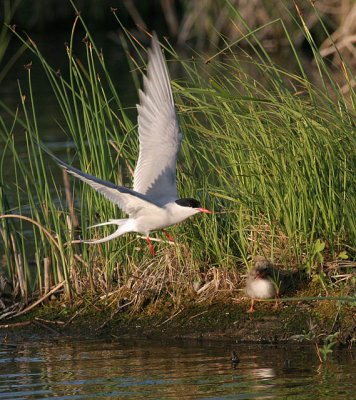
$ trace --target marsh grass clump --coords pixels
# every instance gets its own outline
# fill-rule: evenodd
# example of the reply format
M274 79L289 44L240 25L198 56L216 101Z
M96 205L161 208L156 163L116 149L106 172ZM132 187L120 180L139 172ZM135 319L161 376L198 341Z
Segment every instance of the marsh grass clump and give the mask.
M19 82L20 109L13 111L0 101L1 108L13 119L10 123L1 118L0 140L4 150L0 160L0 223L2 261L1 272L10 283L7 292L17 306L10 309L8 302L2 306L7 317L25 311L33 299L49 300L54 289L60 290L62 299L76 301L87 294L104 299L113 307L130 304L131 310L139 310L160 298L170 297L178 307L190 295L196 301L211 301L219 291L232 291L239 286L249 260L259 254L272 259L279 265L303 269L310 275L317 278L319 294L325 295L332 281L335 286L349 288L349 280L333 278L341 273L337 266L330 275L324 273L327 265L341 259L350 261L349 274L355 254L356 228L355 119L355 97L352 72L340 57L338 72L343 81L342 85L334 79L335 65L329 66L320 54L301 16L294 22L314 54L313 68L318 74L317 84L313 83L281 18L276 21L289 44L289 56L295 58L295 72L286 71L274 63L253 30L232 45L224 38L223 57L204 58L197 55L191 60L181 60L167 43L165 52L178 61L185 72L185 78L172 83L182 130L185 136L182 149L185 163L178 163L178 184L181 197L195 196L217 213L211 216L192 220L171 229L178 242L173 246L163 241L157 244L157 257L148 257L145 244L133 234L99 246L82 245L77 239L104 235L98 227L88 232L87 227L96 223L104 216L120 218L117 209L90 188L65 178L64 184L53 176L51 171L57 168L39 148L42 136L36 103L36 88L32 86L31 65L27 67L27 82ZM69 70L60 74L50 66L34 41L15 33L39 63L50 85L61 116L58 129L67 135L69 146L66 156L68 162L93 175L121 184L130 184L138 149L137 125L122 102L105 63L105 56L95 45L95 41L78 12L66 50ZM139 45L123 27L122 44L134 48L135 57L127 57L136 84L145 62ZM79 24L86 32L83 42L85 58L78 58L74 39ZM26 139L26 152L20 154L16 146L16 136L22 134ZM5 168L14 171L11 182L3 180Z
M339 331L332 333L326 334L318 332L318 326L311 321L309 321L309 329L302 334L293 336L293 339L303 342L312 342L316 354L319 360L320 364L325 363L330 359L333 353L334 349L339 343L338 339L340 335Z

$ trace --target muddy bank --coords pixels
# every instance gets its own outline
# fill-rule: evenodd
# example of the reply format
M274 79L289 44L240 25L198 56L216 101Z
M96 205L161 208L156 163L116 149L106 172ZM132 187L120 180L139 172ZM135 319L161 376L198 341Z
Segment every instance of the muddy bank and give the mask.
M180 339L219 340L230 340L237 342L275 343L293 341L295 335L308 334L312 340L321 342L329 334L339 332L338 342L349 347L356 338L356 326L355 303L330 300L314 301L296 301L282 302L277 310L272 307L273 303L269 302L258 304L257 311L251 314L247 313L248 301L235 302L217 301L212 304L186 304L175 310L169 302L146 307L138 313L90 306L77 308L60 305L47 305L30 314L17 319L2 322L0 332L0 340L18 340L22 337L50 338L73 337L86 339L91 338L117 338Z

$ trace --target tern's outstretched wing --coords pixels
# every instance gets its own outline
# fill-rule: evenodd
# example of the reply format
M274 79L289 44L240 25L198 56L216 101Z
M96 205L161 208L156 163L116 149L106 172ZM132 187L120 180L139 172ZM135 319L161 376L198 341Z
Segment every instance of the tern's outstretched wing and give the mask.
M130 189L125 187L116 185L112 183L95 177L71 166L67 164L47 151L48 154L64 169L69 173L85 182L112 202L120 207L121 209L132 217L136 217L140 215L141 212L150 214L156 212L159 208L158 206L152 203L152 201L145 196Z
M167 67L156 35L153 35L151 48L148 52L148 61L147 76L144 76L144 90L139 92L140 103L137 107L138 111L138 126L140 147L139 156L134 174L134 184L133 189L137 192L144 194L153 201L161 205L178 198L176 183L176 161L182 138L179 128L173 99Z

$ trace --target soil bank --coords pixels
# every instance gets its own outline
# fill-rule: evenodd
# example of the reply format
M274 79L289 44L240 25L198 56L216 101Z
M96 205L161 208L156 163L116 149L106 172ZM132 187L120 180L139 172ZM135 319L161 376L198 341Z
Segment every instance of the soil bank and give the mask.
M271 302L258 303L254 313L247 313L248 301L237 302L218 300L212 303L184 304L177 308L167 301L148 306L138 312L123 309L115 310L93 305L76 307L61 304L50 304L39 308L30 314L14 319L3 321L0 326L0 341L16 341L34 336L38 339L51 337L60 338L76 337L77 339L112 338L183 339L212 340L228 340L237 343L245 342L276 343L294 341L296 335L308 335L311 342L321 342L329 335L339 331L338 341L340 345L346 345L350 347L355 340L356 330L355 302L329 300L295 301L281 302L278 309L274 309Z

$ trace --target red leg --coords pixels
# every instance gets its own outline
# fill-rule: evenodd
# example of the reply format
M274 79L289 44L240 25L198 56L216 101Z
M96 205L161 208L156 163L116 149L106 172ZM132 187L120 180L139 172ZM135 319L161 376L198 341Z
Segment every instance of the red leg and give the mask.
M278 297L275 298L275 303L273 307L274 310L278 310L279 308L279 304Z
M255 312L254 304L255 300L256 299L251 299L251 304L250 309L246 312L251 313Z
M162 232L165 234L169 241L174 242L174 241L173 237L168 233L170 232L168 232L163 229L162 228Z
M151 254L153 255L151 256L155 256L155 253L154 248L148 235L146 238L146 240L149 246Z

